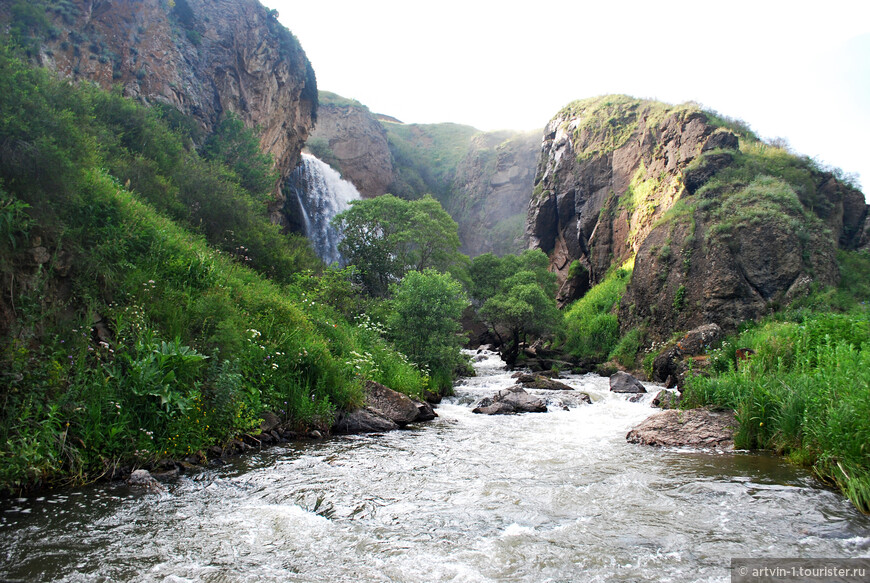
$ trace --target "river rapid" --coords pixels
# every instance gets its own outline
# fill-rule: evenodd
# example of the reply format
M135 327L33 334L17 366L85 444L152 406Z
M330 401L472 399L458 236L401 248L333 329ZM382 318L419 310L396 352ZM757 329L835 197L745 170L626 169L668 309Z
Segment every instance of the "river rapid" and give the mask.
M625 433L655 410L648 405L655 389L639 404L608 391L608 380L590 375L569 377L565 383L592 396L593 405L582 405L574 392L529 391L549 401L549 412L511 416L473 415L469 404L513 383L496 354L482 353L476 366L479 376L463 380L437 410L440 418L413 428L382 435L338 437L319 442L285 444L234 460L225 466L179 477L164 494L143 494L120 484L104 484L0 502L0 581L319 582L510 582L728 581L731 557L870 557L870 520L803 470L768 455L660 449L626 443Z

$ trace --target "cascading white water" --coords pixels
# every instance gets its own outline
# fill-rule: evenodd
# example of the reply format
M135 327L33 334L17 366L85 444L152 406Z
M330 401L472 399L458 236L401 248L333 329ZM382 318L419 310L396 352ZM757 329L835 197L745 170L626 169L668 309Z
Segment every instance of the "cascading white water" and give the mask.
M528 390L548 402L549 412L502 416L473 415L472 403L516 382L497 354L482 350L473 354L477 375L455 385L456 396L444 399L433 422L386 434L336 437L325 441L290 443L232 460L228 465L182 475L161 495L130 491L124 484L105 484L0 501L0 581L185 581L333 583L499 583L668 581L694 583L728 583L730 557L865 557L870 555L870 521L838 494L824 488L805 471L768 455L718 453L632 445L624 439L629 428L650 414L652 392L636 403L609 391L608 379L592 375L562 375L572 391ZM580 392L589 393L593 404L581 404Z
M362 198L351 182L343 180L338 172L314 156L302 153L302 162L287 179L287 186L298 202L305 234L309 238L316 253L326 264L341 263L341 256L338 250L341 234L331 223L332 219L350 206L350 202Z

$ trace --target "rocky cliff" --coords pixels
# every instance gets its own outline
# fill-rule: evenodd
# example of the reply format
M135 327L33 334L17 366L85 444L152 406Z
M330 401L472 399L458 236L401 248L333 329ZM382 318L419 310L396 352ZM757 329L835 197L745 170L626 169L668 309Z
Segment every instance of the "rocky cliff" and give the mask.
M378 119L361 103L346 99L329 92L320 92L320 102L317 125L306 145L313 154L339 171L343 178L353 183L363 197L372 197L385 194L393 180L393 166L385 129Z
M316 116L317 92L314 72L296 38L277 21L277 13L266 9L256 0L17 0L5 3L0 16L17 32L37 40L32 54L39 64L52 68L68 78L92 80L107 89L118 85L125 95L150 103L165 103L195 117L208 134L226 112L234 112L250 127L259 127L261 148L272 155L279 171L285 177L298 162L301 149L312 128Z
M458 223L463 252L473 257L488 252L500 255L521 250L525 214L535 178L535 167L542 137L539 131L523 133L505 131L482 133L472 138L468 151L456 168L452 182L452 194L445 202L445 207Z
M411 200L432 193L458 224L463 253L474 256L491 251L499 255L520 251L527 206L533 183L541 136L540 132L481 132L473 127L456 124L406 124L390 116L372 113L364 104L327 92L321 92L317 126L306 145L313 154L336 169L366 197L377 196L386 192Z
M581 296L614 266L636 255L634 274L620 305L620 328L647 326L653 338L667 337L672 331L714 321L726 328L756 317L806 291L812 283L833 284L838 278L835 256L837 247L855 248L866 243L862 234L868 214L863 195L805 159L759 141L746 127L690 105L674 106L622 96L608 96L572 103L551 120L546 129L526 225L528 246L546 251L560 282L559 299L562 305Z

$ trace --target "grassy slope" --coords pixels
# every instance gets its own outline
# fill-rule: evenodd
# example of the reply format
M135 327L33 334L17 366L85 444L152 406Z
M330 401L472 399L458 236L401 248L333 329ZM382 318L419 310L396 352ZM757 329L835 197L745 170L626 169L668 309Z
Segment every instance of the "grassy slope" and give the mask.
M382 122L387 132L388 140L393 157L396 177L389 189L391 193L404 198L418 198L426 193L433 194L447 209L452 185L452 181L457 165L468 150L472 139L480 131L472 127L452 123L432 124L405 124Z
M144 464L161 457L187 454L256 428L261 411L272 410L297 427L328 426L335 411L361 402L360 377L372 378L407 393L421 393L427 379L365 323L355 327L319 300L333 292L326 281L309 276L313 258L304 241L281 235L267 220L265 193L247 191L236 167L198 155L177 123L174 131L162 115L91 87L73 87L41 71L28 68L3 48L0 52L0 142L5 147L0 165L0 273L7 293L0 302L3 316L0 358L5 377L0 390L0 490L64 478L91 479L123 463ZM51 259L35 264L35 252L44 249Z

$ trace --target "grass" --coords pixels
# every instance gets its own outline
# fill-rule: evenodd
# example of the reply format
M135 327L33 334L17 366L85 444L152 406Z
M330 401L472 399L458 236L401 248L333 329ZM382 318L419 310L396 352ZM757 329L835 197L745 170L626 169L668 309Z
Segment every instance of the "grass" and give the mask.
M793 461L809 466L821 479L838 486L862 512L870 512L870 366L870 281L870 252L842 251L838 253L841 281L838 288L819 290L785 310L757 324L749 323L742 332L726 340L721 347L709 355L709 375L690 377L684 396L687 407L708 405L735 409L740 426L735 441L737 447L771 449L786 455ZM748 360L737 363L737 348L750 348L756 352Z
M613 270L603 280L565 310L564 316L565 328L563 345L566 350L579 360L601 362L607 359L619 342L619 326L616 311L619 300L624 292L630 279L635 260L631 259L621 267Z
M363 380L372 379L409 394L424 394L429 378L365 322L352 322L323 300L320 279L311 273L310 249L300 239L284 236L269 222L263 185L271 184L270 168L249 156L236 162L226 154L253 138L242 130L222 137L204 158L181 129L172 129L159 110L149 110L90 86L74 86L23 64L5 48L0 53L0 145L0 275L5 292L0 299L0 371L0 490L17 490L41 483L89 481L125 465L144 465L163 458L198 454L243 432L257 432L261 413L272 410L290 426L329 428L334 412L361 404ZM34 267L30 249L44 247L49 258Z
M870 318L864 314L813 314L794 322L768 321L731 339L710 357L718 374L708 378L699 376L691 379L685 394L687 406L711 405L735 409L739 425L734 444L740 448L773 449L800 463L810 466L821 479L837 485L862 512L870 512L870 374ZM757 353L738 368L734 356L735 347L754 349Z

